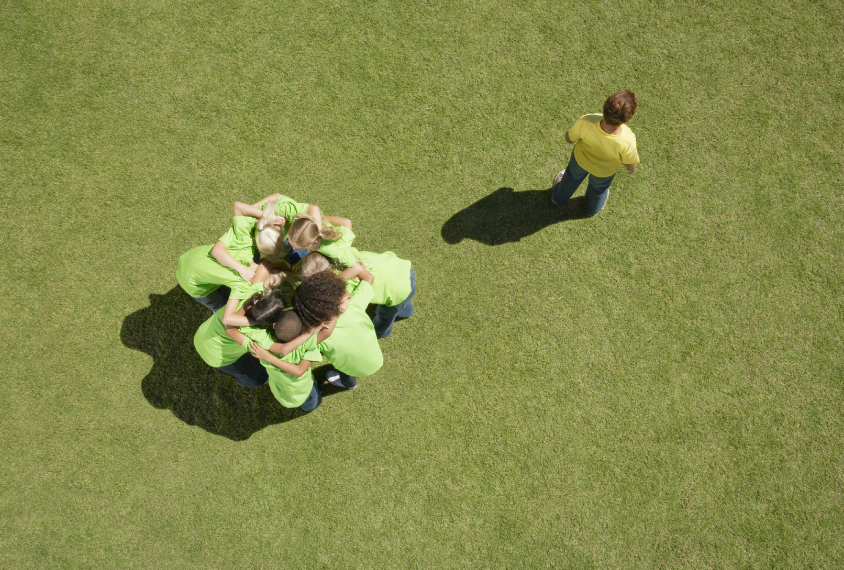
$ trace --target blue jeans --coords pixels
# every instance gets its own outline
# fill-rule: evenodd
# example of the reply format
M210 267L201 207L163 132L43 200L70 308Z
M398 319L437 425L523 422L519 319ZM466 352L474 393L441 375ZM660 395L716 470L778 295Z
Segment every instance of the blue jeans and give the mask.
M301 406L301 409L306 412L310 412L315 410L321 403L322 399L321 391L319 387L318 383L316 379L314 379L312 389L308 397L305 401Z
M589 174L589 180L586 192L587 212L590 217L598 214L603 208L607 200L610 186L615 174L608 177L598 177L589 173L578 164L572 152L569 162L562 179L552 189L552 201L556 204L563 204L570 199L585 177Z
M242 386L249 388L261 386L268 382L268 373L264 366L251 353L246 353L233 363L219 367L218 369L235 377L238 383Z
M230 293L230 287L222 285L208 295L203 297L192 297L192 298L212 311L215 312L227 304Z
M393 325L396 318L408 318L413 314L414 308L411 301L415 294L416 290L416 279L414 269L410 268L410 276L411 292L404 301L394 306L376 305L375 315L372 320L374 325L377 338L384 338L391 334Z

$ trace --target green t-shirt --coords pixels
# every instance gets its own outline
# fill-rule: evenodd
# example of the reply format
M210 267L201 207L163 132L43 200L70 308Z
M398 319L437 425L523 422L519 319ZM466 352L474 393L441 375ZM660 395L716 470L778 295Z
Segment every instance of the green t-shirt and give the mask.
M244 302L252 297L254 293L258 293L263 294L264 290L264 283L261 282L251 285L241 280L239 283L232 287L229 297L231 299L235 299L239 301L238 310L243 306Z
M380 254L366 251L358 251L358 258L374 277L373 288L375 293L370 303L392 306L402 303L410 294L411 290L410 275L411 263L396 256L393 252L389 251Z
M307 212L308 204L297 202L286 196L283 195L279 197L274 211L275 215L284 217L286 221L285 226L285 237L287 237L287 232L289 231L289 227L293 220L294 216ZM263 204L260 208L263 209ZM253 228L254 226L254 219L253 221Z
M246 348L232 340L225 331L225 326L222 322L225 306L217 311L199 327L194 337L194 345L201 358L210 366L217 368L233 363L247 352ZM240 331L247 336L256 335L260 336L261 332L268 334L264 329L257 327L239 327Z
M336 260L347 267L353 265L359 258L359 252L351 245L356 235L345 226L336 226L336 228L342 235L335 240L322 240L320 247L318 252L328 257ZM325 222L324 225L331 225Z
M374 294L372 286L364 280L353 285L352 296L347 310L339 316L332 334L319 345L319 350L326 359L339 370L351 376L368 376L378 371L383 364L383 357L371 319L365 311Z
M267 369L269 386L276 399L285 407L292 408L302 405L312 390L313 384L313 375L310 369L306 370L301 377L296 377L261 359L261 364ZM287 355L283 356L276 355L281 361L297 364L304 360L315 362L320 362L322 357L317 346L317 336L313 335L300 346ZM246 335L267 350L275 341L274 337L266 330L260 329L265 334L255 333Z
M205 297L222 285L232 288L243 281L238 272L222 265L210 254L213 246L200 246L185 253L179 259L176 272L176 278L181 287L192 297ZM239 262L248 266L253 259L252 246L251 227L254 227L255 219L250 217L239 216L232 219L232 225L229 229L219 240L225 244L230 254Z

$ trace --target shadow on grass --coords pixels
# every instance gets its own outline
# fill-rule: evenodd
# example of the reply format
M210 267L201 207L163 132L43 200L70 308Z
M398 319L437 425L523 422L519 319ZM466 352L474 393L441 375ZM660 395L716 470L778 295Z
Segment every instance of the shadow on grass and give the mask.
M237 441L244 440L265 427L287 421L306 414L300 408L286 409L278 403L267 386L249 389L239 386L234 378L207 365L194 350L193 337L199 326L211 315L210 311L190 298L179 286L164 295L150 294L150 305L126 317L121 328L121 340L126 347L150 354L154 362L149 374L142 381L142 393L155 408L170 409L174 415L189 425L195 425L209 432ZM326 369L314 369L315 378L323 378ZM335 391L323 389L324 398Z
M443 240L450 244L456 244L465 239L471 239L492 246L512 242L516 242L546 227L563 221L587 218L585 196L570 199L566 204L559 206L552 204L550 200L550 190L534 190L515 192L512 188L502 187L452 216L443 226L441 233Z

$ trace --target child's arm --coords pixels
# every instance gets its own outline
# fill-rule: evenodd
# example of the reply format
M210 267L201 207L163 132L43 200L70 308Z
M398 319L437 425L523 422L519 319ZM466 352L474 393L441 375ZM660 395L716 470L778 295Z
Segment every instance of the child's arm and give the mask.
M270 270L276 267L274 263L268 259L263 259L260 264L258 264L255 270L255 273L251 281L251 285L254 285L258 283L263 283L268 278L270 274Z
M319 207L313 204L307 205L306 213L316 224L319 229L322 230L322 213Z
M325 216L325 220L335 226L344 226L351 230L352 230L352 222L348 219L340 217L332 216Z
M632 163L634 164L625 164L624 166L626 167L628 174L632 174L634 173L636 169L637 163Z
M211 251L212 256L222 265L238 272L245 282L251 282L255 272L254 263L250 263L250 266L248 267L240 263L231 256L227 249L226 244L221 241L217 241Z
M244 341L248 338L236 328L238 327L227 326L225 330L226 334L234 341L242 346Z
M359 275L364 269L360 262L355 262L353 265L345 269L337 275L344 281L355 277L359 277Z
M249 351L256 357L269 363L285 372L300 378L310 366L311 362L303 359L296 365L286 362L277 358L254 342L249 343Z
M254 320L248 318L245 314L245 305L238 310L237 306L241 301L237 299L229 298L225 306L223 316L221 320L224 325L233 327L246 326L253 326L257 324Z
M285 356L300 346L312 336L317 333L317 344L321 343L326 338L332 333L336 324L336 317L328 324L323 324L304 332L292 340L286 343L276 342L269 348L269 352Z
M568 144L574 144L575 141L573 141L570 139L568 131L566 131L565 135L565 139Z

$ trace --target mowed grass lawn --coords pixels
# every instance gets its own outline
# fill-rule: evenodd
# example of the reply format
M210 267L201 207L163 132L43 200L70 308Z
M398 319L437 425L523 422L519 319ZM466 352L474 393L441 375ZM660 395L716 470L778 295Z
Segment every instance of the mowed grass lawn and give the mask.
M473 2L187 1L40 2L11 0L0 4L0 185L2 192L3 357L0 366L0 567L13 568L833 568L844 565L844 288L842 219L844 6L838 1L570 2L479 0ZM360 249L393 252L412 261L419 281L415 314L381 342L386 364L352 392L328 393L319 409L308 415L279 407L266 387L249 391L202 362L193 349L192 334L210 314L177 288L174 273L178 256L225 233L234 200L253 201L276 191L353 220ZM548 188L570 153L562 134L582 113L599 112L606 95L628 87L641 102L632 124L642 162L636 174L618 173L603 213L584 220L582 198L552 209Z

